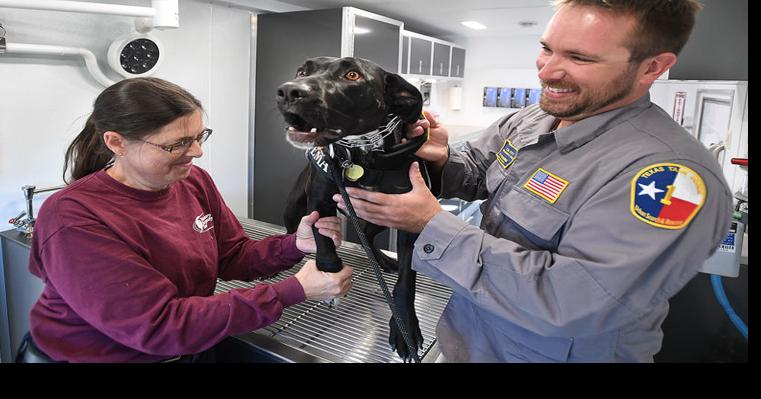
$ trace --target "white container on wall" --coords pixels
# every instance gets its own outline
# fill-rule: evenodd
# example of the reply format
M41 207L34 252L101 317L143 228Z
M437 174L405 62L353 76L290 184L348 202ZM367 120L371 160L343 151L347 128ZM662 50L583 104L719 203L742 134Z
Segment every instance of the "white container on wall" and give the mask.
M462 86L454 86L449 88L449 108L452 110L460 110L462 107Z

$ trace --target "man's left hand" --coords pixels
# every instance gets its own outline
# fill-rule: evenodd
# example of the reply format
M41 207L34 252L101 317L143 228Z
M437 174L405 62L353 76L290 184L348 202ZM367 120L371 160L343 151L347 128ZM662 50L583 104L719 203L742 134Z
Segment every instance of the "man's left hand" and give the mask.
M342 240L341 220L336 216L320 218L318 211L315 211L302 218L296 232L296 245L299 250L304 253L316 253L316 244L313 233L312 226L316 227L321 235L328 237L332 239L336 247L340 247Z
M415 233L421 232L425 226L442 208L427 186L420 172L418 162L414 162L410 168L409 175L413 190L402 194L387 194L350 187L347 190L353 207L359 217L372 223L405 231ZM346 211L346 206L340 194L335 194L332 199L337 202L337 206L342 210Z

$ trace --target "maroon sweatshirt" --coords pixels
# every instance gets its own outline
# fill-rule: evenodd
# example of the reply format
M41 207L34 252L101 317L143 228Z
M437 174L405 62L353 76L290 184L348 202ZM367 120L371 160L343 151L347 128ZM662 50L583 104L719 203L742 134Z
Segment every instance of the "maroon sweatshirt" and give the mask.
M280 317L284 308L305 300L303 289L294 276L273 284L260 284L250 289L237 289L213 296L217 277L226 280L251 280L290 268L304 257L295 245L295 235L274 236L258 241L249 239L238 220L226 205L208 173L195 165L189 177L157 192L142 191L128 187L111 178L104 170L82 178L48 198L41 207L33 238L29 269L43 280L45 287L30 316L30 330L35 343L53 359L75 362L151 362L206 350L227 336L251 331L272 323Z

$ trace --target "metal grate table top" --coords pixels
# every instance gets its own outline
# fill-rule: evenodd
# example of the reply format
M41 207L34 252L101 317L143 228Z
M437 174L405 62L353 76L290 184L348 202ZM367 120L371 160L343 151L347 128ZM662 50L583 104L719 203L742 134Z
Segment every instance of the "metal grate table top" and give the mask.
M331 309L320 301L307 301L286 308L281 318L275 323L253 332L272 338L291 349L302 351L326 362L401 363L402 359L390 349L388 342L390 310L370 264L362 247L356 244L346 242L338 249L339 257L354 268L353 287L347 297L341 299L339 306ZM424 340L423 348L418 352L423 362L435 361L435 326L448 301L452 290L423 275L417 273L415 306ZM261 283L275 282L294 275L307 260L314 256L308 256L294 267L269 278L251 282L233 281L217 281L216 294L239 288L249 288ZM282 234L286 231L282 227L251 219L239 218L243 228L252 239L261 239L274 234ZM382 273L391 291L396 281L396 274Z

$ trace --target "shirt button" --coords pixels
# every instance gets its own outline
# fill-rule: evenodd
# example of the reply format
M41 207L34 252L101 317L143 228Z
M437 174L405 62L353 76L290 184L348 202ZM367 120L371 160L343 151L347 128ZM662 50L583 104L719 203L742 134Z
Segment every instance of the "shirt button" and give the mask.
M434 245L430 244L425 244L423 248L423 251L428 254L432 253L433 252L435 248Z

